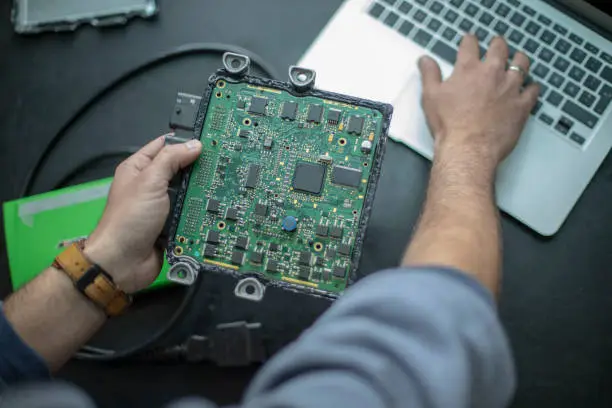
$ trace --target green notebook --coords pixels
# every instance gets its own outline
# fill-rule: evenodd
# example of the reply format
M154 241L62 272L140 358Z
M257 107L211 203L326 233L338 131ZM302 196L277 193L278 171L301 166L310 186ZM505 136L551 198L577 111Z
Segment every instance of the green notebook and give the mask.
M8 202L3 204L5 234L12 285L14 291L22 286L50 265L57 254L74 241L88 236L94 229L103 212L112 178L108 178ZM150 288L158 287L170 283L165 276L169 266L164 262L161 273Z

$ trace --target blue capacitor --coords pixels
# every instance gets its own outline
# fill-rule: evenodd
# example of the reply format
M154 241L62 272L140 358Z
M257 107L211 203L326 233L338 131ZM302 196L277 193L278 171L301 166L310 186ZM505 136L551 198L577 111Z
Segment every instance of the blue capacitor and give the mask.
M297 227L297 219L292 216L288 216L283 219L282 224L282 229L286 231L291 232L295 231Z

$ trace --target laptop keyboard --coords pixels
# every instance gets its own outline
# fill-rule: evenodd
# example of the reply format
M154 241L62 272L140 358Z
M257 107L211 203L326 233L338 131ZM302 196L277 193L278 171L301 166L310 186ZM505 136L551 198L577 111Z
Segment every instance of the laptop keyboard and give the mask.
M369 15L377 19L451 64L455 63L460 42L463 34L468 32L476 35L480 43L481 56L485 54L489 43L495 35L502 35L507 39L510 50L510 59L519 49L531 59L531 77L541 85L540 99L531 114L544 124L550 126L568 140L580 146L584 146L592 134L578 133L575 128L576 123L580 123L588 129L594 129L612 104L612 53L603 51L583 38L538 12L520 0L376 0L368 8Z

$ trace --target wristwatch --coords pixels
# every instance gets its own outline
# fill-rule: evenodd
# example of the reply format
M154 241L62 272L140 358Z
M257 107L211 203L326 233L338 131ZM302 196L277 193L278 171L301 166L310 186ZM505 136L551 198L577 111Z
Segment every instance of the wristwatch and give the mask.
M129 306L132 300L131 296L122 291L114 282L112 277L98 265L92 262L82 253L85 245L85 239L74 243L56 257L52 266L64 272L73 282L77 290L99 307L109 316L116 316L124 312Z

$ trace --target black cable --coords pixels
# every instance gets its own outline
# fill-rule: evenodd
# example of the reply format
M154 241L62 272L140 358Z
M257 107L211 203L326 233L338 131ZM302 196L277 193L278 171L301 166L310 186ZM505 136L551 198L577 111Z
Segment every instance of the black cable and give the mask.
M226 52L231 52L248 56L254 64L270 78L277 79L278 75L275 69L257 54L237 46L220 43L196 43L181 46L160 55L135 67L119 76L92 96L87 102L80 107L60 129L49 142L28 174L21 193L21 197L30 196L35 181L49 156L71 127L92 107L117 88L131 79L157 66L174 59L191 55L206 54L222 54ZM174 329L180 319L191 304L199 287L202 274L198 274L196 281L189 287L182 302L167 323L152 336L140 344L121 351L108 350L86 345L74 357L85 360L107 361L130 357L148 349L161 340ZM130 149L103 153L87 160L63 177L56 185L60 187L64 185L76 175L91 165L103 159L125 155L132 151Z
M277 71L261 57L255 53L234 45L219 43L197 43L180 46L167 52L161 54L122 74L100 90L95 94L72 115L68 121L64 124L47 145L30 171L27 176L21 194L22 198L30 195L35 181L43 166L46 162L48 157L70 128L93 106L114 90L129 80L161 64L174 59L191 55L206 54L222 54L228 51L248 56L254 64L258 66L267 76L274 79L278 78Z

